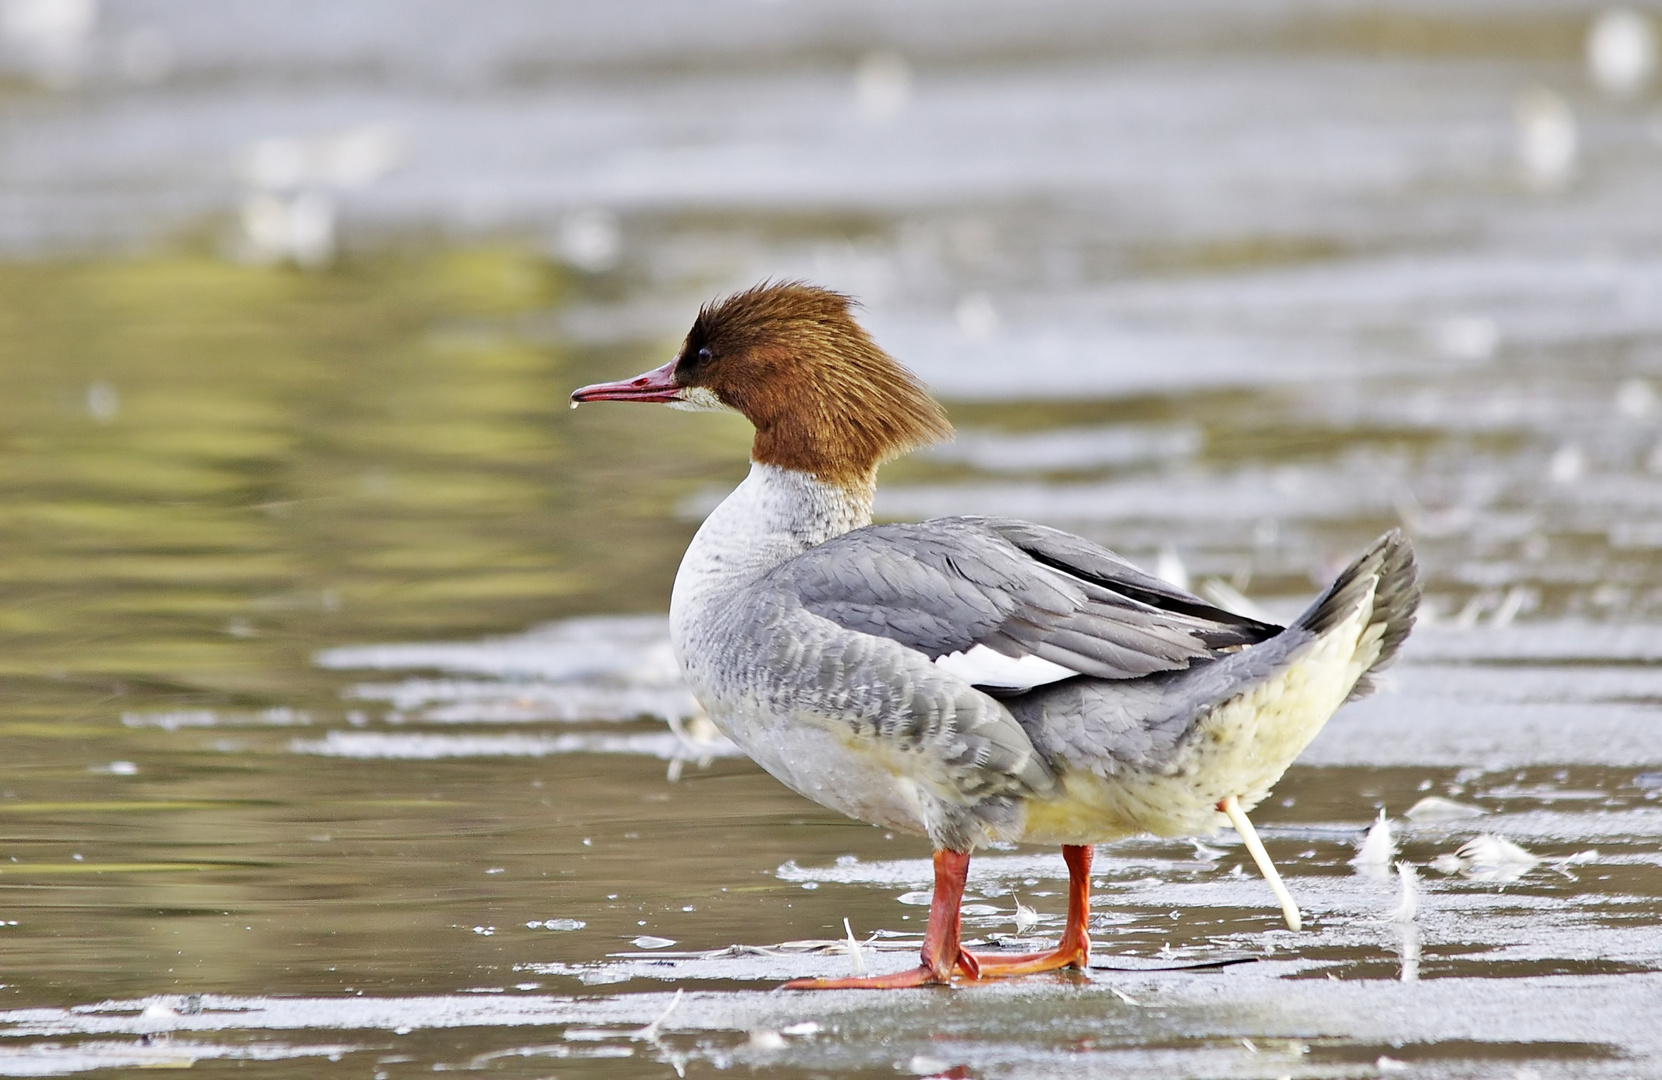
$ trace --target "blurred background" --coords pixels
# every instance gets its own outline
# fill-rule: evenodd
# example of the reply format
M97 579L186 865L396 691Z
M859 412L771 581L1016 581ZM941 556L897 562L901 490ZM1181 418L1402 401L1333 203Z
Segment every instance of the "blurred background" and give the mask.
M576 720L621 722L646 759L616 785L663 785L661 717L691 718L649 620L566 626L446 653L397 652L399 642L473 642L576 616L659 615L691 531L746 468L743 421L616 406L566 410L571 388L662 364L703 300L771 276L804 278L858 296L874 336L947 400L959 440L885 470L879 516L1010 513L1079 531L1221 601L1287 615L1372 535L1400 523L1416 540L1426 574L1425 624L1483 632L1516 625L1632 627L1662 618L1662 10L1560 0L1189 0L1173 3L947 0L487 0L4 0L0 5L0 630L10 856L42 869L12 900L38 908L32 998L92 994L116 955L134 993L157 985L164 910L196 928L264 921L263 954L238 935L202 949L197 969L234 986L250 968L333 988L322 962L279 960L301 897L391 895L418 847L438 883L488 835L545 852L549 815L600 813L574 793L551 809L535 788ZM464 889L400 921L314 906L306 917L362 932L358 987L388 960L387 926L490 924L444 905L498 903ZM379 841L319 870L327 814L341 814ZM530 743L459 741L446 723L539 724ZM386 983L468 965L451 940ZM756 779L753 797L786 820L814 812ZM427 672L389 688L340 673L377 667ZM549 689L572 672L603 675L580 700ZM569 664L551 639L613 651ZM607 863L585 904L625 871ZM743 907L711 939L758 917Z
M678 552L700 515L744 469L742 424L613 408L564 413L569 388L662 362L702 300L770 276L800 276L859 296L876 336L954 406L959 443L889 470L881 513L903 517L965 511L1023 514L1073 527L1153 564L1164 545L1191 574L1258 595L1304 594L1369 533L1402 520L1425 544L1434 613L1459 619L1561 612L1620 619L1661 613L1662 117L1655 13L1566 2L1002 4L714 0L710 3L170 2L163 0L4 0L0 113L0 537L4 673L30 702L130 690L287 694L319 644L507 630L564 614L661 611Z

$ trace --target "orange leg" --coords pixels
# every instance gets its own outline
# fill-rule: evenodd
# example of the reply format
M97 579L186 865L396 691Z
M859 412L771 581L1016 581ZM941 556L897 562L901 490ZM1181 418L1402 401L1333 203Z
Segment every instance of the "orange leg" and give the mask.
M1083 845L1065 845L1062 851L1070 873L1068 913L1064 934L1057 948L1049 952L1000 956L982 954L975 957L982 977L1007 977L1070 968L1085 969L1089 964L1090 943L1087 931L1089 912L1090 869L1093 852L1092 847Z
M948 984L956 967L973 979L980 975L976 958L960 948L960 910L970 857L967 852L939 850L934 853L935 884L919 968L883 976L793 980L783 985L782 989L886 989Z

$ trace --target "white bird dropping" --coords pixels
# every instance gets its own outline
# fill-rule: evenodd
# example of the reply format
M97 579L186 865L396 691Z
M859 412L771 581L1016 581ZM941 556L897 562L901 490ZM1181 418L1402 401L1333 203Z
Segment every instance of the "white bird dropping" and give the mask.
M1620 98L1632 97L1645 88L1655 75L1658 58L1657 34L1653 22L1642 13L1627 8L1612 8L1601 13L1592 24L1586 40L1586 59L1590 76L1597 87L1609 96Z

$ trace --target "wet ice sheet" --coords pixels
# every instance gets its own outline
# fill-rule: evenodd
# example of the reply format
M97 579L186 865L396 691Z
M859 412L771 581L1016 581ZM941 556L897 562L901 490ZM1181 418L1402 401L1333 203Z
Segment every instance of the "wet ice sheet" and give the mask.
M573 721L623 721L642 717L687 718L698 714L698 704L678 680L666 685L633 685L611 681L581 681L519 680L506 681L420 680L387 684L360 684L350 691L351 700L385 703L397 712L434 723Z
M1660 1047L1646 1011L1629 991L1662 993L1656 977L1517 980L1503 988L1464 978L1420 983L1285 981L1250 967L1200 976L1119 974L900 996L853 992L813 995L688 990L584 998L535 994L374 998L203 997L199 1012L160 1021L143 1014L180 1006L178 997L104 1002L69 1010L17 1010L0 1015L5 1034L32 1045L37 1072L13 1067L7 1075L42 1075L96 1068L101 1051L123 1065L145 1061L131 1037L175 1032L185 1061L203 1031L234 1039L356 1034L363 1044L344 1056L359 1068L400 1049L431 1052L425 1032L468 1028L495 1033L473 1053L438 1055L439 1068L481 1068L518 1056L548 1065L557 1059L627 1057L698 1067L757 1066L845 1071L897 1068L914 1074L957 1066L1013 1077L1126 1076L1378 1076L1381 1057L1412 1062L1413 1076L1515 1075L1478 1065L1483 1059L1506 1061L1542 1077L1630 1076L1656 1060ZM105 1048L128 1036L126 1060ZM0 1070L22 1059L0 1056Z
M1248 272L1033 295L1013 290L998 297L1005 324L993 341L965 341L949 321L907 316L878 321L886 342L943 393L960 398L1061 397L1082 392L1100 395L1305 383L1320 387L1360 377L1417 373L1428 378L1482 366L1504 347L1510 353L1574 343L1619 341L1661 330L1662 263L1642 258L1522 259L1498 252L1484 259L1467 256L1332 260L1318 270ZM1447 355L1459 345L1439 340L1464 318L1494 337L1476 356ZM998 362L1018 348L1024 361L1018 368ZM1229 326L1227 334L1205 328Z
M1344 519L1393 513L1393 486L1402 482L1400 463L1352 458L1314 468L1293 466L1273 470L1242 469L1221 473L1194 471L1131 477L1095 483L989 483L927 487L879 487L875 510L882 518L908 520L967 513L1067 522L1137 519L1226 523L1234 526L1269 519Z
M1421 627L1384 693L1346 708L1332 720L1300 759L1312 765L1407 765L1433 762L1501 768L1544 763L1592 763L1636 768L1662 761L1662 715L1656 708L1662 685L1654 669L1631 666L1652 656L1661 644L1654 626L1601 626L1573 623L1461 629Z
M1536 680L1527 664L1573 663L1578 671L1555 670L1545 678L1565 694L1608 687L1608 679L1615 678L1632 687L1649 686L1655 670L1628 666L1662 659L1662 626L1639 623L1600 623L1570 621L1561 623L1523 624L1500 628L1486 627L1466 632L1442 628L1421 629L1414 636L1414 656L1449 662L1500 662L1519 678ZM1629 694L1654 696L1655 690L1627 690ZM1539 694L1547 688L1538 684L1534 688ZM1622 664L1622 669L1600 666Z
M1662 816L1631 790L1620 812L1509 811L1427 828L1396 821L1404 857L1422 866L1419 901L1410 923L1398 920L1399 882L1352 872L1345 864L1368 823L1362 816L1264 828L1312 927L1299 935L1277 929L1272 902L1227 833L1204 849L1145 841L1105 848L1095 865L1097 971L947 992L804 995L771 992L786 977L847 974L847 954L829 949L642 951L619 942L612 955L589 960L533 959L543 940L578 943L587 935L492 927L506 951L472 993L255 996L212 992L0 1011L0 1074L53 1075L113 1066L304 1056L359 1071L371 1063L392 1065L389 1075L526 1063L676 1062L688 1069L757 1065L835 1073L908 1066L920 1055L990 1075L1379 1076L1378 1057L1410 1061L1419 1076L1507 1075L1525 1065L1541 1076L1628 1076L1650 1068L1662 1052L1645 1017L1662 960L1652 918ZM859 937L887 931L865 958L876 971L908 966L921 910L905 895L930 877L928 860L846 857L776 867L776 880L837 910L856 905ZM1058 855L985 853L972 862L970 934L1038 948L1054 927L1064 869ZM1493 883L1439 875L1424 867L1481 830L1507 836L1543 857L1516 881ZM1009 940L1015 894L1049 911L1025 942ZM1507 776L1467 778L1477 802L1519 798ZM1155 965L1255 956L1253 963L1210 972L1145 970ZM1597 856L1570 860L1597 840Z
M360 683L348 692L349 699L387 703L397 712L422 721L441 723L628 720L648 716L680 721L697 715L701 710L683 684L671 650L666 618L648 616L575 619L538 628L521 635L471 642L344 647L321 652L315 660L321 667L351 670L411 670L494 677L483 679L416 679L393 683Z
M739 750L711 726L682 680L670 647L665 617L579 618L536 628L524 634L471 642L342 647L318 654L316 663L330 669L437 672L474 678L418 677L395 682L359 683L346 690L347 699L367 706L350 712L353 730L331 730L320 738L291 740L289 749L297 753L361 759L418 760L477 757L534 757L578 753L635 754L676 762L736 756ZM427 724L448 726L558 723L565 728L647 719L664 721L670 730L626 732L592 730L537 734L476 734L415 730ZM367 710L372 703L391 707L372 719ZM399 730L362 730L371 723Z
M1662 721L1654 705L1621 701L1573 700L1552 702L1480 699L1482 689L1506 681L1502 673L1439 672L1422 691L1415 672L1405 665L1392 692L1355 705L1329 723L1300 759L1311 765L1471 765L1500 768L1539 764L1588 763L1637 767L1662 762ZM1437 692L1458 687L1455 694Z
M1202 207L1231 218L1250 209L1259 221L1333 210L1334 205L1434 176L1463 182L1506 168L1510 73L1504 67L1344 63L1297 55L1210 61L1189 56L1113 64L1075 60L959 67L956 56L919 75L912 101L886 124L862 123L851 64L809 54L784 72L756 70L682 47L668 65L650 53L625 60L631 79L590 79L578 94L549 59L569 56L563 41L531 62L489 30L463 31L457 48L476 53L470 77L495 93L451 94L410 42L372 38L361 48L430 91L410 96L356 77L352 62L249 49L249 39L281 40L293 31L273 15L247 26L169 27L187 47L177 62L214 85L212 94L196 92L194 79L130 95L97 94L68 117L37 106L16 127L18 146L7 180L29 198L36 222L13 243L59 232L114 231L109 196L158 201L175 214L224 207L242 145L264 135L319 134L320 116L348 115L401 123L412 149L402 169L349 209L366 220L448 222L464 227L531 220L572 206L679 207L817 203L895 207L1017 193L1067 196L1109 189L1103 205L1137 205L1146 218ZM784 8L781 13L732 10L710 19L699 35L744 36L756 20L795 22L793 37L817 31L818 17ZM268 94L262 78L292 77L298 69L315 77L286 97ZM530 38L558 35L570 20L516 18ZM224 78L227 53L265 69L251 79ZM906 23L927 43L941 20L919 10ZM51 188L70 169L83 185L76 199ZM84 143L75 155L41 153L72 136ZM1205 145L1217 164L1196 170L1191 150ZM1064 26L1090 6L1056 5ZM1317 111L1306 89L1314 79L1326 89ZM94 210L91 221L73 222L72 209ZM973 51L996 51L996 37Z
M1062 471L1133 465L1183 458L1193 455L1203 443L1200 430L1184 426L1156 427L1137 425L1123 425L1111 427L1067 429L1020 435L989 431L959 430L953 441L926 450L927 457L948 462L964 462L988 473Z
M534 677L552 680L615 679L629 685L657 686L678 681L679 671L668 643L668 621L660 616L596 617L568 620L515 635L473 642L355 646L325 650L314 658L321 667L339 669L426 669L487 674L503 678Z
M603 733L544 736L466 736L399 733L332 732L321 740L294 740L289 747L297 753L350 758L420 760L474 757L542 757L555 754L592 753L645 755L666 760L689 757L738 756L737 748L725 740L694 744L669 732L617 736Z
M90 1039L71 1043L43 1040L22 1045L0 1045L0 1076L58 1076L98 1070L131 1068L146 1069L186 1069L203 1062L275 1062L323 1058L337 1062L360 1047L348 1044L319 1044L297 1045L269 1042L216 1043L192 1038L155 1038L153 1034L143 1033L140 1039L104 1040Z

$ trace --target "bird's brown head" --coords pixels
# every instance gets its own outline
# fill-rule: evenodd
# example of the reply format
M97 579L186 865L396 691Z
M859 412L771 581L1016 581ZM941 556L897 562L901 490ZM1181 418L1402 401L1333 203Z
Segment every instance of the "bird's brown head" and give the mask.
M629 380L585 387L573 393L572 402L610 400L658 402L685 409L730 409L745 415L756 428L752 456L755 461L801 471L842 486L868 486L878 465L913 449L950 438L952 429L942 409L912 374L877 346L851 315L852 300L840 293L796 282L765 283L703 306L674 361Z

